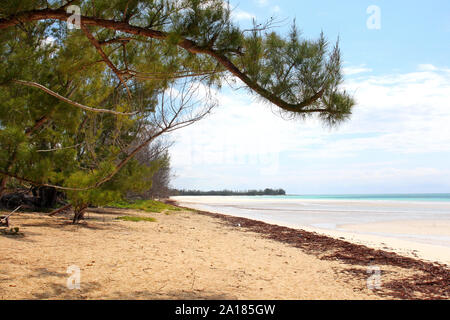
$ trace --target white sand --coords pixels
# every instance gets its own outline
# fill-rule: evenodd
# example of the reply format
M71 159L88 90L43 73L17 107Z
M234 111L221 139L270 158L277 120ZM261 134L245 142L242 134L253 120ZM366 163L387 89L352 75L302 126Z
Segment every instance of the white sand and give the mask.
M224 225L221 220L190 212L177 212L170 215L138 212L129 210L105 210L106 214L88 213L87 225L75 226L69 224L69 217L49 217L41 214L21 213L12 218L12 224L25 234L24 238L0 236L0 299L379 299L380 297L367 288L365 266L360 267L364 277L356 277L349 273L355 266L336 261L322 260L297 248L272 240L266 239L261 235L238 228ZM383 281L407 278L415 275L412 270L383 265ZM67 268L72 265L79 266L81 274L81 290L70 290L67 286L68 277ZM114 220L117 216L124 214L157 218L157 222L134 222ZM383 287L381 292L389 292Z

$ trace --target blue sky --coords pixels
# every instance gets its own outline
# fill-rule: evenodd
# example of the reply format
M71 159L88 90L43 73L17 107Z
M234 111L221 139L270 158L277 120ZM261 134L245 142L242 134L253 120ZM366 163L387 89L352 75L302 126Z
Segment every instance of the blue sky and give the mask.
M326 0L320 1L302 0L298 1L278 0L248 0L246 1L233 1L235 15L241 16L239 23L245 26L244 12L261 21L273 16L283 20L288 17L287 23L295 18L300 29L306 37L316 37L322 29L331 42L340 36L342 49L345 59L353 64L372 63L376 66L374 73L388 72L396 69L402 71L408 71L416 67L417 63L431 63L437 66L445 66L448 62L450 47L450 1L442 0L425 1L387 0ZM372 4L379 7L381 11L381 30L369 30L366 26L366 22L369 16L366 11Z
M177 132L173 138L176 142L171 152L175 176L173 187L209 190L226 188L242 190L250 188L282 187L292 194L450 192L450 53L450 1L412 1L350 0L296 1L250 0L246 1L231 1L235 21L243 27L248 26L252 18L262 21L270 17L295 19L304 36L309 38L316 37L322 29L332 43L339 35L344 60L345 86L355 97L358 103L350 120L336 129L327 129L314 119L303 121L287 121L282 119L267 106L260 104L246 92L226 89L216 93L220 103L214 114L193 126ZM380 10L380 29L369 29L366 22L371 16L366 10L375 4ZM288 19L280 32L290 27Z

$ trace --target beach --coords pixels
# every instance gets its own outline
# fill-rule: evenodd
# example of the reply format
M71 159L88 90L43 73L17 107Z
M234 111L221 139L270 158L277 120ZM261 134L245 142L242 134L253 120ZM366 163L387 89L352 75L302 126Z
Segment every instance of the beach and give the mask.
M157 213L107 208L90 210L85 221L78 225L70 224L70 216L49 217L39 213L20 213L11 220L12 226L19 227L23 237L0 236L0 299L377 299L448 298L448 269L443 267L319 235L248 219L191 210ZM71 265L80 269L80 289L68 289L67 284ZM380 288L369 288L367 280L373 267L379 268L381 279ZM116 220L123 215L138 217L153 217L157 222Z
M374 248L393 252L406 256L450 265L450 202L434 201L387 201L336 199L299 199L295 197L257 197L185 196L171 198L183 206L212 212L220 213L262 221L288 227L310 231Z

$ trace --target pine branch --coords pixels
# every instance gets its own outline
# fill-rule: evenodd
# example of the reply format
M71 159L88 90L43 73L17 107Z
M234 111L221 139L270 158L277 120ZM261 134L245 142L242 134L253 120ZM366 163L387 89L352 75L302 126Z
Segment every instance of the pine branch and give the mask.
M23 85L40 89L45 92L69 104L90 112L103 113L107 113L117 115L125 116L129 116L137 114L137 112L128 113L124 113L112 110L96 108L94 108L86 106L62 96L55 92L40 84L33 82L29 81L17 80L12 80L12 82Z
M50 152L63 150L75 148L83 144L84 143L80 143L72 146L60 148L46 149L40 150L36 150L36 152Z
M105 53L102 48L100 44L97 40L83 23L82 22L81 27L81 28L91 43L97 50L105 62L116 75L125 88L126 88L129 98L132 99L131 91L117 68L111 61Z
M245 83L248 87L261 96L282 109L289 112L300 113L327 112L328 109L314 109L310 110L304 109L320 99L324 93L324 88L311 97L305 97L302 102L294 104L288 102L273 94L261 86L255 81L252 80L243 72L227 57L222 53L210 48L200 46L193 41L182 37L177 44L180 47L193 54L204 54L213 58L235 76ZM131 25L127 22L110 20L100 18L81 16L82 26L96 26L131 34L159 40L167 41L170 38L168 33L161 31L149 29ZM23 12L13 17L4 19L0 19L0 30L16 25L21 21L25 22L49 19L55 19L65 21L70 15L63 10L43 9Z

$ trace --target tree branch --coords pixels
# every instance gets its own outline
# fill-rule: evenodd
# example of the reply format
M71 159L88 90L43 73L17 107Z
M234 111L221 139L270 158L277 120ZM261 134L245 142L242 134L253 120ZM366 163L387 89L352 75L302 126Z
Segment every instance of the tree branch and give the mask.
M313 96L305 98L301 103L295 104L291 104L276 96L252 80L227 58L224 54L207 47L202 47L198 45L193 41L185 38L181 38L176 45L194 54L203 54L211 56L213 58L235 76L245 83L248 87L272 103L284 110L297 113L305 112L304 108L312 104L322 97L324 93L323 89ZM148 29L131 25L127 22L103 19L93 17L81 16L82 25L91 25L101 27L108 29L164 41L169 38L169 34L165 32L156 30ZM49 19L55 19L65 21L71 16L63 10L43 9L23 12L12 17L0 19L0 30L9 27L14 26L21 22L26 22ZM313 111L316 112L326 112L326 109L318 109L321 111ZM314 112L309 110L308 112Z
M35 122L34 126L25 130L25 134L26 136L30 136L32 133L38 129L43 125L49 120L48 116L43 116Z
M83 144L84 143L80 143L72 146L59 148L47 149L40 150L36 150L36 152L50 152L69 149L75 148Z
M105 62L116 75L121 83L126 88L128 95L131 100L132 97L131 92L128 86L123 78L120 73L120 72L107 56L103 50L100 44L97 40L83 23L82 22L81 27L81 28L91 43L97 50Z
M181 91L176 90L177 94L175 95L171 92L170 96L171 104L175 103L179 104L177 108L171 107L171 111L170 121L164 121L164 126L159 125L161 120L156 118L156 112L153 113L154 121L159 130L155 131L153 127L149 132L149 136L136 146L130 147L132 149L127 153L125 153L124 158L117 163L110 173L91 185L83 188L78 188L66 187L34 181L28 178L22 177L12 173L0 171L0 175L3 175L14 178L20 181L29 183L33 185L51 187L59 190L72 191L88 191L99 187L113 178L132 158L150 143L165 133L171 132L177 129L185 127L198 121L208 114L213 106L207 104L203 111L196 114L189 113L187 119L180 118L197 103L191 101L193 94L198 94L198 83L195 87L191 82L188 88L186 81L181 87ZM163 106L165 101L161 101L161 106L158 112L163 119L166 111Z
M128 38L125 37L121 38L115 38L107 40L97 42L101 45L105 45L117 43L127 43L134 39L132 38Z
M12 80L12 82L26 86L38 88L47 93L69 104L77 107L87 111L99 113L107 113L116 115L127 116L134 115L138 113L136 112L128 113L124 113L112 110L96 108L89 107L76 102L64 97L42 85L34 82L19 80Z

